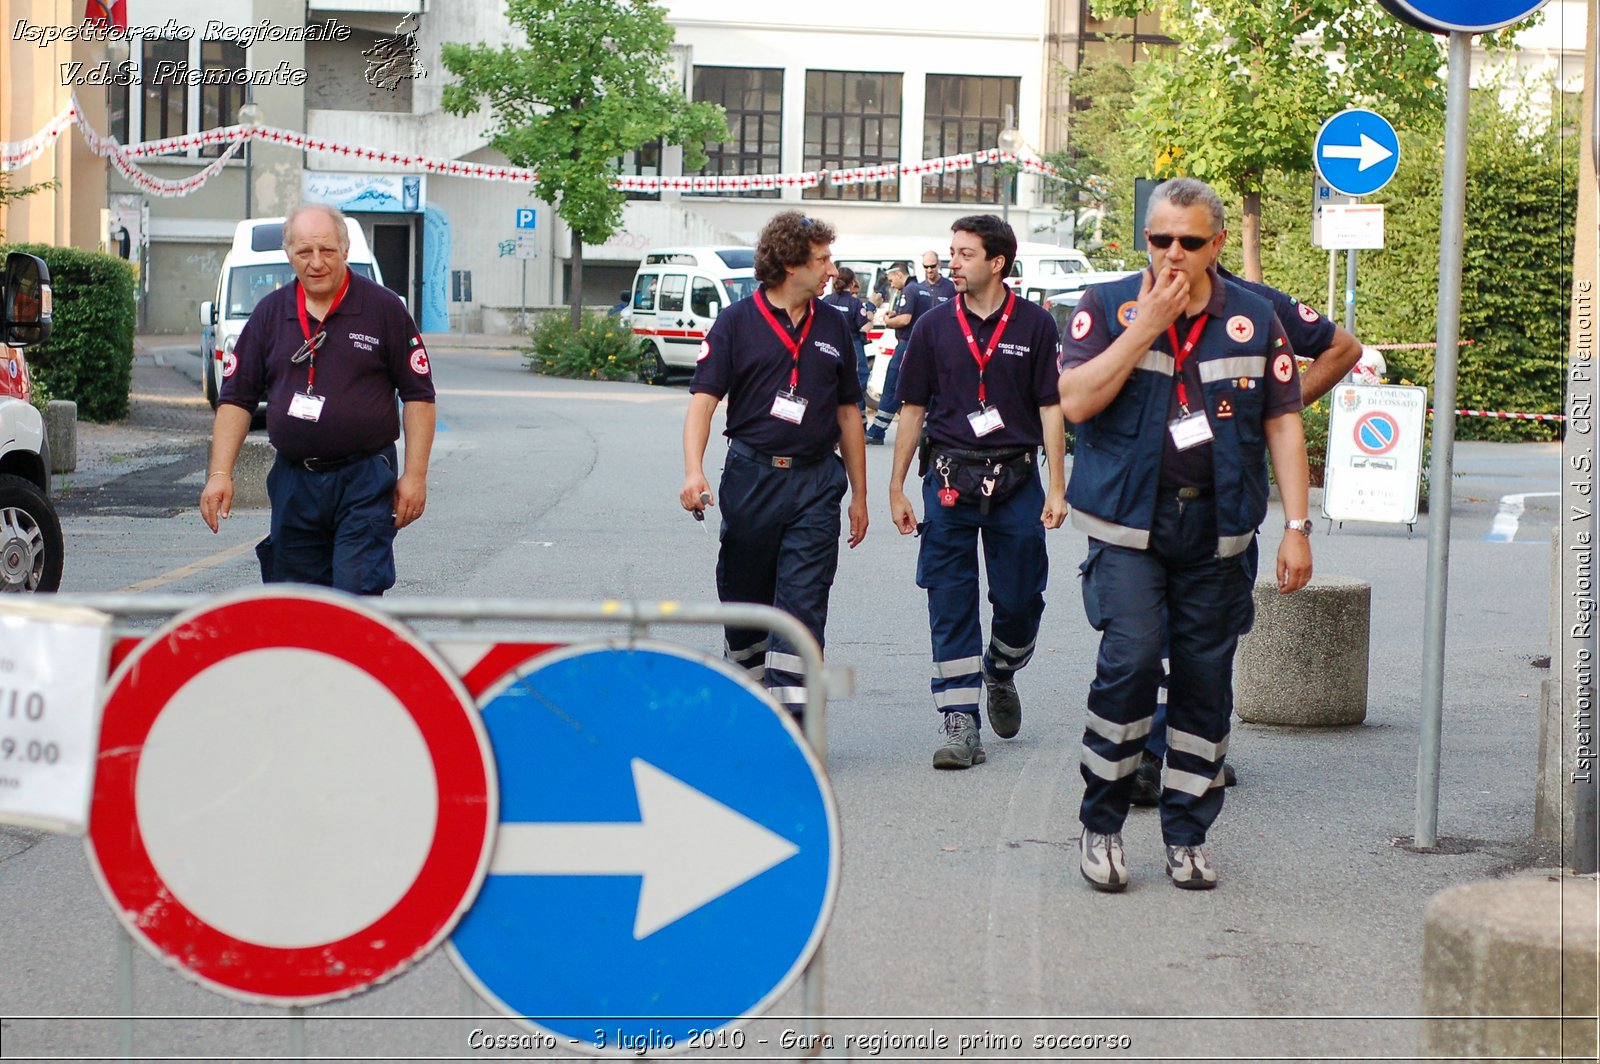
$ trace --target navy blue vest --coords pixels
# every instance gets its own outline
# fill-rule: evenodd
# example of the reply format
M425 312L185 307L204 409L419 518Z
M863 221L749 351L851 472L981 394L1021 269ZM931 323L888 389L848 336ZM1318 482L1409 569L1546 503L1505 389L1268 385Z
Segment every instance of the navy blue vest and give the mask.
M1274 312L1268 300L1235 285L1224 283L1224 312L1208 321L1193 354L1202 384L1204 410L1211 428L1219 556L1229 557L1246 550L1267 511L1268 485L1264 423L1266 377L1278 352L1272 349ZM1138 549L1147 549L1156 504L1173 382L1174 357L1165 333L1137 365L1114 400L1098 414L1079 426L1068 495L1074 527L1104 541ZM1122 313L1138 299L1141 275L1137 274L1095 288L1114 343L1127 328ZM1241 317L1250 323L1249 338L1239 342L1229 332ZM1233 411L1232 417L1216 417L1220 401Z

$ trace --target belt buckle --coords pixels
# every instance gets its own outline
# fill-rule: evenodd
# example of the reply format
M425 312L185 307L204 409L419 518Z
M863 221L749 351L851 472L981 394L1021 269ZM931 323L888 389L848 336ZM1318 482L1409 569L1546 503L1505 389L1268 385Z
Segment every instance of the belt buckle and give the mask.
M1182 500L1192 500L1200 497L1200 489L1193 487L1183 487L1178 490L1177 497Z
M785 456L772 456L771 463L773 467L781 469L787 469L792 467L794 461L793 457Z

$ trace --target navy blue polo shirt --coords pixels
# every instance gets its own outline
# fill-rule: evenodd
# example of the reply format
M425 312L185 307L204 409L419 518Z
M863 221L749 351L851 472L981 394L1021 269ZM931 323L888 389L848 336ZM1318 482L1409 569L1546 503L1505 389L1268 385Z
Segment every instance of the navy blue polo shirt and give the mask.
M918 296L922 286L917 282L908 279L905 285L896 296L896 301L889 316L909 313L912 319L907 325L893 330L898 344L903 344L909 339L919 317L928 307L927 302Z
M920 314L956 297L957 291L951 278L942 275L938 282L930 284L925 281L918 282Z
M1017 297L1004 332L983 374L987 404L998 409L1005 425L979 438L967 417L978 410L979 370L956 316L956 299L936 306L919 319L907 345L899 379L899 395L903 402L927 408L927 431L936 442L960 449L1039 446L1044 442L1040 408L1059 404L1057 361L1059 337L1054 317L1037 304ZM993 314L980 320L968 309L967 318L980 352L988 348L1007 306L1004 301Z
M865 341L863 331L871 322L871 312L863 301L849 292L835 292L823 297L822 301L839 310L846 320L854 341L860 343Z
M717 316L702 346L689 391L727 399L725 436L767 455L817 458L833 450L840 438L838 407L855 406L862 395L856 371L855 348L845 317L813 298L799 325L792 324L788 310L772 306L764 289L736 302ZM794 358L755 303L759 299L793 342L811 325L798 357L799 381L796 393L808 401L799 425L772 415L775 396L789 391Z
M1267 298L1272 304L1293 351L1299 356L1314 359L1320 357L1331 346L1335 333L1335 323L1317 312L1314 308L1269 285L1246 280L1235 275L1218 265L1217 272L1224 280Z
M1060 366L1063 371L1085 363L1107 349L1112 343L1100 286L1090 286L1081 298L1073 322L1084 321L1086 333L1078 339L1067 338L1062 344ZM1210 442L1179 451L1169 430L1165 432L1160 484L1162 491L1188 487L1206 489L1214 485L1214 464ZM1264 375L1263 420L1302 409L1299 372L1297 366L1287 382L1279 381L1271 371ZM1227 299L1218 273L1212 272L1212 291L1205 310L1210 317L1198 345L1217 342ZM1191 399L1191 411L1206 409L1198 399L1203 393L1197 357L1186 358L1182 373L1186 391ZM1270 350L1283 350L1293 354L1281 323L1275 315L1272 322ZM1173 324L1179 340L1187 338L1196 318L1184 314ZM1168 423L1181 414L1175 384L1170 393L1167 416Z
M351 270L348 292L327 320L326 338L316 352L314 393L326 398L318 422L289 416L292 393L306 390L311 362L292 363L292 357L305 341L297 309L298 282L286 285L260 300L239 337L232 358L224 363L219 401L254 412L262 396L266 397L268 437L286 459L336 458L379 451L399 439L400 421L395 396L406 402L436 400L429 359L412 318L398 295ZM319 321L307 316L314 333Z

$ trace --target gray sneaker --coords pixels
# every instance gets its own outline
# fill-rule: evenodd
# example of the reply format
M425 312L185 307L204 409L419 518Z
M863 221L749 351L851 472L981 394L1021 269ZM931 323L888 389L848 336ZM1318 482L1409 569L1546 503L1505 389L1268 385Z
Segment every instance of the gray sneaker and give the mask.
M1168 845L1166 849L1167 855L1167 873L1177 887L1189 890L1209 890L1214 888L1218 881L1217 873L1210 864L1207 856L1199 846L1188 846Z
M944 712L943 730L946 740L935 752L932 765L937 769L965 769L984 762L987 756L981 743L976 714L956 711Z
M1126 867L1123 843L1120 832L1108 834L1097 833L1084 828L1080 837L1080 873L1095 890L1107 892L1120 892L1126 888L1130 878Z
M984 676L988 719L993 730L999 737L1008 739L1016 736L1020 729L1022 709L1014 681L1010 678L999 680Z

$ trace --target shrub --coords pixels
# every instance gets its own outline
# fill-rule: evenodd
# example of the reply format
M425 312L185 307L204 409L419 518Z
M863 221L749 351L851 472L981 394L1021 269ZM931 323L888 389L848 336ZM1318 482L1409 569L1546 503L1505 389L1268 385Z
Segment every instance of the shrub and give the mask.
M571 378L614 381L632 379L636 374L641 351L632 332L619 318L593 311L585 310L579 328L575 331L571 328L569 312L563 310L547 312L539 316L530 334L529 343L522 348L530 370L539 374Z
M29 366L40 391L53 398L76 401L81 419L102 422L124 419L128 414L136 314L135 283L131 266L120 258L95 251L38 244L22 244L0 248L0 257L7 251L22 251L41 257L50 270L53 298L53 324L51 340L29 350Z

